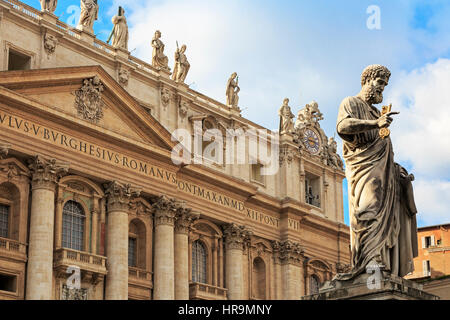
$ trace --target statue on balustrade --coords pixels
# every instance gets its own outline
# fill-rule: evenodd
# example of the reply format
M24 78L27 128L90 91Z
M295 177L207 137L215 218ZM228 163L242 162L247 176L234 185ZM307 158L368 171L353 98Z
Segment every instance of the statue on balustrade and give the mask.
M57 4L57 0L40 0L41 8L42 11L46 11L52 13L56 10Z
M112 19L112 22L114 26L110 36L106 43L108 43L112 40L111 44L113 47L128 50L128 43L129 35L127 21L125 17L125 10L121 7L119 7L117 16L116 14Z
M173 74L171 78L177 82L181 82L182 83L184 82L188 72L190 68L190 65L185 54L186 49L186 45L182 45L182 46L179 50L178 46L178 42L177 45L177 49L175 53L175 64Z
M151 44L153 48L152 59L152 65L157 68L159 68L165 70L170 70L168 66L168 58L164 53L165 44L160 40L161 36L161 33L158 29L155 33L154 37L152 40Z
M92 31L94 23L98 18L99 7L97 1L98 0L81 0L81 4L80 5L81 11L79 21L77 28L80 29L86 29Z
M292 133L294 130L294 124L292 119L296 117L294 115L291 111L291 109L289 105L289 99L285 98L281 107L278 112L280 117L279 134L282 135L288 133Z
M240 92L240 88L238 85L239 79L236 72L234 72L229 79L227 84L226 93L227 100L226 104L231 107L236 108L238 107L238 103L239 99L238 93Z
M418 255L417 238L416 210L411 183L415 177L394 161L394 154L388 128L393 121L392 116L399 113L390 111L388 107L383 107L381 111L373 105L383 102L383 92L392 74L386 67L379 65L370 65L363 71L361 79L362 89L358 95L345 98L340 105L337 122L337 131L343 142L343 155L346 165L346 177L348 181L352 258L352 271L338 274L334 280L351 280L377 266L382 273L402 277L414 270L413 258Z

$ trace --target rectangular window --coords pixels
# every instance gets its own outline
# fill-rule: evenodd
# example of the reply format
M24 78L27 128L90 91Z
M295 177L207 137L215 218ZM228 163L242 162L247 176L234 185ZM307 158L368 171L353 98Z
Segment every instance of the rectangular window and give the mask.
M8 69L9 71L18 70L27 70L31 69L31 57L15 51L10 49L9 51L8 62Z
M136 257L137 242L136 238L131 237L129 238L128 247L128 263L129 267L136 267L137 265L137 255Z
M9 234L9 215L10 207L6 205L2 204L0 204L0 237L7 238L8 238Z
M320 177L314 175L309 173L306 173L305 180L305 202L316 207L321 207L321 199L320 195L321 191L320 184Z
M1 291L16 292L17 286L17 277L15 276L10 275L0 274L0 289Z
M264 184L264 177L261 173L261 172L263 165L261 164L252 164L251 167L251 179L256 182L263 184Z
M431 274L431 268L430 261L428 260L424 260L423 263L423 276L430 276Z

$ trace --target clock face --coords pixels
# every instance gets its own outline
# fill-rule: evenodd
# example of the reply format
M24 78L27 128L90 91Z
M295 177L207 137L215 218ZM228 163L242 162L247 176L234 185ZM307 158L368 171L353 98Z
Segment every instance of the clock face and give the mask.
M304 133L304 135L303 142L307 150L313 154L317 154L319 151L320 145L320 141L318 136L316 132L310 129L306 129Z

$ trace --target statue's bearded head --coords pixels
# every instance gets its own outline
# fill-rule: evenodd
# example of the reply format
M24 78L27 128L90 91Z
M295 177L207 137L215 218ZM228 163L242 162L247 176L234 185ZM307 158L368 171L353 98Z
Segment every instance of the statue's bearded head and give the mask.
M365 101L370 104L380 104L383 100L383 92L386 85L387 87L391 73L386 67L379 65L369 65L363 72L361 77L362 93Z

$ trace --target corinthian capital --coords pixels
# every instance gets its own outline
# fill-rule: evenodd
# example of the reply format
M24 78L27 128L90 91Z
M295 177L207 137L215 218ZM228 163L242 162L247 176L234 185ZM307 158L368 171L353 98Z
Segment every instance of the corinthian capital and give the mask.
M36 155L33 159L29 161L29 168L32 174L32 189L48 189L54 191L57 182L62 175L68 172L69 164L66 162L62 162L55 159L47 159L40 155Z
M157 197L155 201L152 206L154 214L154 219L155 226L162 225L167 225L174 226L177 211L180 207L180 203L174 199L168 197L164 195L163 196Z
M108 184L104 185L105 189L105 193L107 196L107 206L109 212L114 211L123 211L127 212L130 208L132 200L140 195L141 189L136 187L133 187L129 184L123 184L116 181L113 181Z
M191 208L186 208L184 203L177 209L176 213L175 232L178 233L188 234L194 222L199 219L200 215L199 213L194 212L193 213Z
M225 242L227 249L236 249L243 250L246 242L250 240L250 237L253 233L244 226L240 226L233 223L231 223L224 228Z
M299 243L288 240L281 242L276 241L272 246L277 249L278 253L278 257L281 263L287 263L291 264L300 265L303 261L303 249Z

